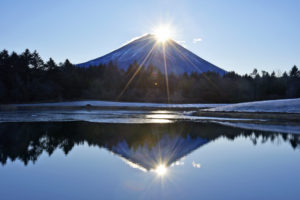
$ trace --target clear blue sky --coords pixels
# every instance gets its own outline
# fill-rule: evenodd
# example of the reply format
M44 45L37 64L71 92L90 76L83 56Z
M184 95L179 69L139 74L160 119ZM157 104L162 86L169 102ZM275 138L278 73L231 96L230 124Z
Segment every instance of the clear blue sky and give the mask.
M254 67L260 70L273 71L281 71L288 70L295 64L300 66L300 0L294 0L210 0L153 0L149 1L135 0L112 0L108 1L76 0L28 0L24 1L12 0L0 0L0 49L6 49L12 51L20 52L27 48L38 51L43 59L53 58L58 62L62 62L68 57L72 63L80 63L103 55L117 48L132 38L152 31L153 27L160 23L171 23L176 31L175 40L184 41L187 48L203 58L226 70L233 70L242 74L251 72ZM202 38L201 42L193 43L194 38Z

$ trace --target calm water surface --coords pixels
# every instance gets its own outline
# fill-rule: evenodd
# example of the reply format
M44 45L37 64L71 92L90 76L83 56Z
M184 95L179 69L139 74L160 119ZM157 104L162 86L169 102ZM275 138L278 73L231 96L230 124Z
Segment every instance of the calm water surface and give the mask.
M264 132L228 127L212 123L180 122L158 124L152 123L136 124L100 123L72 121L73 122L10 122L0 123L0 199L131 199L300 199L300 135L283 134L272 132Z

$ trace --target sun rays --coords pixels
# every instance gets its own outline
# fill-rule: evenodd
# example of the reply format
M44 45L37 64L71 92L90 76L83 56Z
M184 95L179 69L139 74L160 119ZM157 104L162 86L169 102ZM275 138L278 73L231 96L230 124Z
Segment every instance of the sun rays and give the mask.
M142 68L148 61L148 60L151 56L151 55L156 48L161 48L163 63L164 74L166 91L167 101L169 104L170 102L170 95L169 80L169 76L168 72L171 66L169 65L168 60L166 53L166 48L172 47L178 54L181 58L187 61L190 65L196 72L203 73L203 71L201 71L200 67L196 65L185 55L181 51L177 44L172 39L174 36L175 32L171 25L169 24L161 24L152 29L153 30L153 34L149 34L152 38L153 36L156 41L142 61L143 62L137 63L140 65L129 79L122 90L118 96L116 100L118 101L124 94L134 79L138 74ZM215 85L205 74L204 76L217 90L219 92L218 88Z
M123 90L122 90L120 94L117 98L118 101L122 96L128 87L135 77L139 72L141 69L141 68L147 60L151 54L156 45L156 43L155 43L144 59L142 62L143 63L140 63L138 68L126 84Z
M166 56L165 49L165 44L163 44L163 51L164 67L165 73L166 89L167 93L168 103L170 103L170 100L169 87L168 73L167 66Z

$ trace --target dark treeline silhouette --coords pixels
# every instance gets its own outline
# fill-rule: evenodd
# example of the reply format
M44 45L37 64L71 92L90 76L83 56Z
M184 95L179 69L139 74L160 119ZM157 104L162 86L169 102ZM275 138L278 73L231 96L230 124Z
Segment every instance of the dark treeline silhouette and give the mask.
M93 66L88 68L84 68L76 67L67 60L63 63L57 64L51 58L45 63L36 51L32 53L27 48L23 53L19 54L14 52L10 53L4 49L0 54L0 103L51 101L56 101L86 99L132 101L167 102L167 95L165 75L152 65L146 67L133 63L126 71L118 68L117 64L111 62L106 65ZM300 97L300 72L295 65L291 70L280 75L276 75L275 72L269 73L263 70L260 74L255 68L252 73L241 76L234 72L230 72L223 76L213 72L185 74L179 75L169 74L169 93L171 102L209 102L213 103L224 102L236 102ZM124 88L140 67L139 72L124 91Z

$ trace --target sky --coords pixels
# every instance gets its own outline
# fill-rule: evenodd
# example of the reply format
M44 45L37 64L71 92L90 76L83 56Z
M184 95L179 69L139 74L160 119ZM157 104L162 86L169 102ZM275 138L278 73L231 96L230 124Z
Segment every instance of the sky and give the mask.
M148 33L152 33L154 28L160 24L169 24L175 33L172 38L202 58L228 71L234 71L241 74L251 73L254 68L271 72L273 70L277 73L290 70L293 65L300 66L300 0L294 0L177 0L112 0L108 1L94 0L28 0L24 1L12 0L0 0L0 50L16 51L20 53L26 49L37 50L43 59L48 60L51 56L58 64L68 58L74 64L84 62L99 57L116 49L133 38Z

